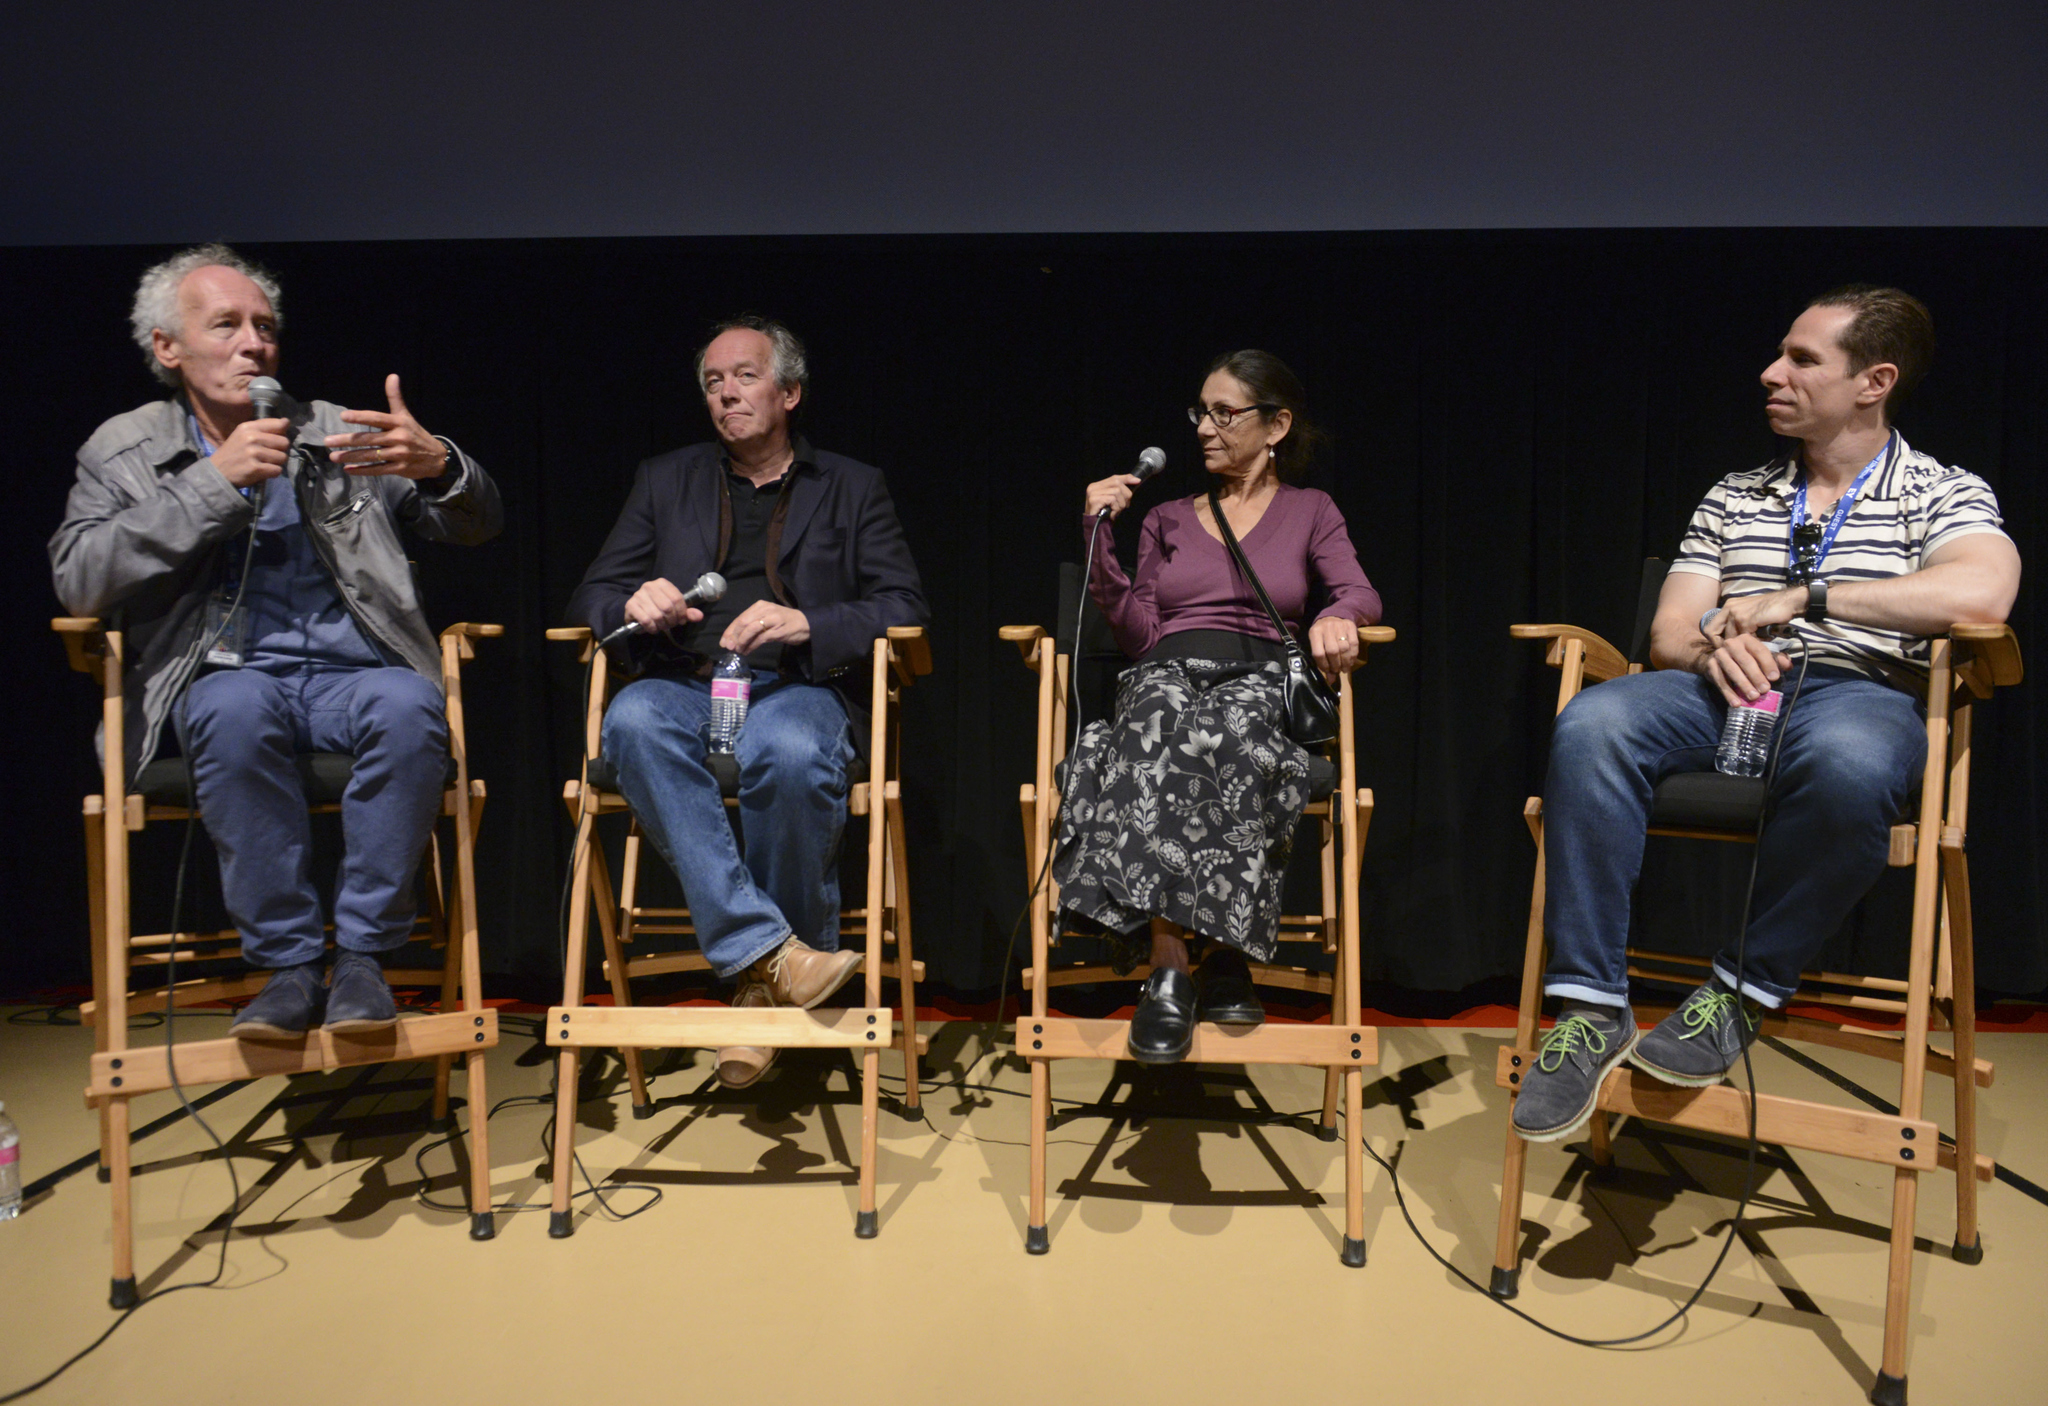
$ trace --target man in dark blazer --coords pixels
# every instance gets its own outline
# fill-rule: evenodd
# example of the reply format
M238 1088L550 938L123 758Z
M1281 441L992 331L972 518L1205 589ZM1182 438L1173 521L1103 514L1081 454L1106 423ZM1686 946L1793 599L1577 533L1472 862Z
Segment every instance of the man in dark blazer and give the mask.
M925 624L928 608L881 472L855 460L813 450L791 425L809 380L802 344L780 323L745 316L720 326L697 359L698 380L719 438L642 462L622 514L571 600L569 617L604 637L630 623L638 628L616 646L638 678L617 693L605 715L601 747L644 831L681 880L703 951L718 974L740 979L734 1005L815 1007L860 969L863 953L839 951L837 859L856 747L849 709L872 643L890 627ZM751 707L735 746L744 855L733 837L707 753L711 669L726 650L741 654L754 671ZM737 1046L719 1051L718 1075L730 1087L751 1085L773 1061L773 1050ZM709 570L727 578L724 597L702 609L685 600L684 589Z

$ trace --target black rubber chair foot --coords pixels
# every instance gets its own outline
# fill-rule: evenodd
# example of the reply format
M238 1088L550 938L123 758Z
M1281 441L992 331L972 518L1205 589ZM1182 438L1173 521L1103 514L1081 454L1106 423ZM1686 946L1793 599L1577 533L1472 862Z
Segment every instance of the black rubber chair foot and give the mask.
M1957 1262L1968 1265L1977 1265L1983 1261L1984 1253L1980 1238L1968 1244L1957 1240L1951 1249L1952 1258Z
M429 1127L431 1131L438 1133L448 1133L454 1131L456 1127L456 1121L452 1113L429 1118Z
M1316 1134L1319 1139L1326 1142L1334 1142L1338 1140L1339 1133L1337 1127L1333 1125L1319 1125L1316 1130Z
M1043 1255L1050 1252L1048 1228L1043 1225L1027 1227L1026 1250L1030 1255Z
M136 1280L133 1276L125 1278L116 1278L111 1281L109 1303L111 1308L120 1310L134 1307L139 1301Z
M99 1183L103 1185L111 1183L111 1169L103 1165L96 1168L96 1177Z
M493 1214L489 1212L472 1213L469 1235L473 1241L487 1241L495 1238L495 1226Z
M1492 1268L1489 1292L1496 1298L1504 1301L1516 1298L1518 1294L1519 1267L1506 1269L1496 1266Z
M1902 1376L1896 1376L1880 1371L1868 1399L1876 1406L1905 1406L1907 1398L1906 1379Z
M652 1117L656 1111L651 1101L645 1104L631 1104L631 1116L637 1120L643 1120Z
M1355 1268L1363 1267L1366 1262L1366 1243L1364 1239L1354 1239L1347 1236L1343 1240L1340 1256L1341 1261L1345 1266Z
M855 1233L858 1239L874 1239L879 1235L878 1210L857 1211Z
M568 1238L574 1234L573 1213L569 1211L551 1211L548 1229L549 1238L560 1239Z

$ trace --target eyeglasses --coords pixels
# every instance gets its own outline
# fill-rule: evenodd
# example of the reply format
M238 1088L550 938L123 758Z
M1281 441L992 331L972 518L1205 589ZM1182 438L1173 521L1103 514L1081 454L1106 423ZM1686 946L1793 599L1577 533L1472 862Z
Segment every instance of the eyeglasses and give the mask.
M1190 422L1197 427L1205 416L1211 419L1219 430L1225 430L1240 417L1257 412L1269 412L1276 407L1264 403L1235 408L1221 405L1212 407L1190 406L1187 411Z
M1794 563L1792 576L1795 583L1811 582L1817 573L1825 530L1820 522L1809 520L1794 526L1792 533Z

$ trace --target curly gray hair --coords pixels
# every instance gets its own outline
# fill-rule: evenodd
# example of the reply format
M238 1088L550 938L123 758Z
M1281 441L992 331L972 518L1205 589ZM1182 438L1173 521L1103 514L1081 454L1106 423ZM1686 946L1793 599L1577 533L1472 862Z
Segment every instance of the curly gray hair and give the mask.
M160 364L154 353L153 334L157 329L176 339L183 331L178 299L179 289L186 276L203 267L222 266L240 273L252 280L269 300L275 325L282 329L281 289L274 274L243 257L224 244L211 243L189 248L146 270L139 281L131 311L131 332L150 369L159 381L176 389L181 383L177 372Z
M750 330L763 334L771 343L771 371L778 386L786 390L793 388L808 390L809 373L805 349L801 341L783 324L750 312L717 324L696 358L695 366L698 384L702 388L705 355L711 342L730 330Z

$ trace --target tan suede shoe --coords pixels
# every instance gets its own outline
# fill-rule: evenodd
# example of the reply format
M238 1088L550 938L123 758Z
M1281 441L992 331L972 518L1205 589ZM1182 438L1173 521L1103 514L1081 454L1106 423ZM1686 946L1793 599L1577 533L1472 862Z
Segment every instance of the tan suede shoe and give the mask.
M719 1048L716 1059L717 1078L728 1088L745 1088L758 1081L774 1061L779 1051L775 1049L749 1046ZM749 979L744 981L732 1001L733 1008L772 1007L777 1004L768 987L762 982Z
M757 962L747 973L747 980L765 983L773 997L773 1005L812 1009L840 988L863 964L865 954L859 951L819 952L791 936L774 952Z

